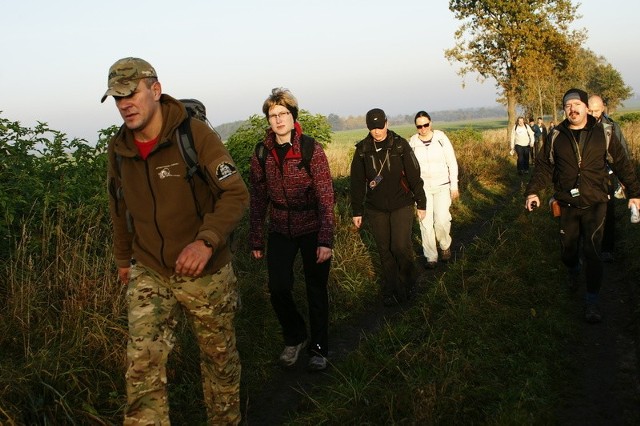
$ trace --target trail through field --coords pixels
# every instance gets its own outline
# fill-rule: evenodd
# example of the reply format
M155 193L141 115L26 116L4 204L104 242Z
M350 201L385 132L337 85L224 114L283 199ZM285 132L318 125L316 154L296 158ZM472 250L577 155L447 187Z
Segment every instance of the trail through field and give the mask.
M624 268L619 267L623 262L636 261L630 253L626 255L620 254L614 263L605 265L605 276L601 304L604 320L601 324L592 325L582 321L582 292L575 292L575 319L580 322L580 336L570 342L567 350L573 360L569 383L565 385L566 390L556 414L557 424L568 425L623 425L640 424L640 414L637 346L638 340L638 304L634 290L638 285L638 276L630 281L623 274ZM326 372L310 373L306 371L306 355L301 352L301 358L294 367L287 369L278 367L275 353L273 368L279 370L274 376L260 391L247 395L243 393L243 425L280 425L300 408L312 405L314 401L310 397L313 387L328 383L330 376L340 373L330 366ZM373 333L402 313L402 307L384 308L381 301L355 321L335 329L330 337L330 362L336 362L345 358L350 352L357 348L363 336ZM498 202L495 208L478 215L482 219L473 225L464 229L456 229L454 220L453 234L454 240L452 261L463 254L464 247L484 232L500 206ZM422 275L417 284L418 294L435 274L441 274L447 267L441 263L436 270L426 270L419 266ZM519 190L519 182L514 182L513 193Z
M614 263L604 263L604 277L600 300L603 321L599 324L589 324L584 321L573 345L568 348L568 354L573 359L570 375L574 379L565 385L568 393L564 396L557 416L558 424L587 426L592 425L640 425L640 385L638 371L638 304L637 295L638 277L628 278L625 273L624 263L636 261L632 253L618 254ZM583 291L578 291L573 297L575 304L575 316L578 320L583 314Z

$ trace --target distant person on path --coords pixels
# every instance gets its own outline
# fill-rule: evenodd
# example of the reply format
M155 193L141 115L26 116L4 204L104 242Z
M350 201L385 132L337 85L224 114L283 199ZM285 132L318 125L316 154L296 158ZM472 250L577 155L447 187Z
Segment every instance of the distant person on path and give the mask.
M640 186L634 168L616 134L613 131L607 148L604 125L588 114L588 97L586 92L575 88L567 91L563 97L563 103L566 119L555 127L545 143L543 156L538 161L532 177L525 191L525 208L530 211L541 205L538 194L553 181L555 192L553 196L559 203L561 212L559 220L561 249L561 258L568 270L570 290L578 289L581 264L579 248L582 239L586 270L585 320L590 323L600 322L602 317L598 303L603 271L600 255L609 189L607 183L609 166L624 184L630 197L628 205L640 206Z
M368 226L375 240L382 267L382 293L384 306L389 306L407 301L411 296L415 284L416 274L412 241L412 229L416 205L419 221L424 220L426 212L426 200L420 173L420 168L413 151L407 141L389 129L386 114L382 109L376 108L366 112L366 122L369 133L365 138L356 144L356 148L351 164L351 196L354 226L360 230L365 214Z
M615 205L616 203L615 192L619 184L617 178L609 168L609 200L607 204L607 210L604 229L604 233L602 241L602 250L601 257L604 262L613 262L615 259L614 255L615 239ZM591 95L588 100L589 113L600 122L606 123L612 126L613 130L618 137L628 155L627 143L625 138L618 123L614 122L605 112L605 106L602 98L597 95Z
M524 117L521 116L517 118L516 125L511 133L510 150L511 156L515 152L517 156L517 170L520 175L529 173L529 158L530 150L534 143L534 135L530 126L525 123Z
M268 270L268 285L271 303L281 325L285 347L278 360L285 366L291 366L295 364L309 337L304 319L297 309L292 294L294 279L294 263L297 253L301 253L305 278L310 327L310 343L307 349L309 356L307 367L310 371L326 370L328 353L328 316L329 304L327 287L331 263L334 232L334 191L327 158L321 145L312 138L303 134L297 125L298 102L288 89L276 88L265 101L262 108L270 127L263 142L264 157L261 161L255 151L251 161L250 245L254 259L263 259L266 246L266 255ZM264 226L268 215L269 227L265 246ZM306 165L305 152L312 149L312 154Z
M442 131L433 129L430 115L426 111L421 111L416 114L414 121L418 132L410 138L409 143L413 150L420 167L420 175L423 181L426 198L426 216L419 222L420 226L423 251L427 268L433 269L437 266L438 258L438 244L440 249L440 260L447 261L451 259L451 247L452 239L450 235L452 217L450 211L451 201L459 198L458 183L458 165L453 147L448 137Z
M529 159L530 165L534 165L535 159L535 151L534 151L536 144L538 133L537 127L533 118L529 118L529 126L532 130L534 134L534 143L530 147Z
M534 134L534 145L531 150L531 163L535 165L536 156L540 149L543 145L548 133L542 117L538 117L536 123L532 127Z
M189 117L182 103L163 93L154 67L140 58L124 58L112 64L108 76L108 89L102 99L112 96L124 123L108 145L108 181L110 210L114 231L114 252L120 280L127 285L129 334L126 377L127 401L124 425L169 424L166 362L175 342L175 328L180 308L184 311L192 326L200 348L202 383L209 424L238 424L240 420L240 364L233 321L238 305L237 281L231 264L232 256L228 243L229 237L238 224L249 203L248 191L230 155L216 133L204 122ZM188 120L203 175L185 179L187 167L178 145L177 130L184 120Z

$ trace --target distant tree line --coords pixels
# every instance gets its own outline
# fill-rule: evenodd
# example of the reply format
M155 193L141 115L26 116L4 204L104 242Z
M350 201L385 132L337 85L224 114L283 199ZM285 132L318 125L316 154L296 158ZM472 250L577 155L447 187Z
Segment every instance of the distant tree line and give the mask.
M504 107L497 106L493 107L467 108L452 110L432 111L428 111L435 120L442 122L459 121L486 118L497 118L504 117L506 112ZM364 115L355 116L351 115L344 117L332 113L325 117L330 126L332 131L336 131L362 129L366 127L365 119ZM249 121L247 120L241 120L222 124L215 127L222 139L226 141L239 129ZM390 125L400 125L413 123L415 112L410 114L391 116L388 119Z

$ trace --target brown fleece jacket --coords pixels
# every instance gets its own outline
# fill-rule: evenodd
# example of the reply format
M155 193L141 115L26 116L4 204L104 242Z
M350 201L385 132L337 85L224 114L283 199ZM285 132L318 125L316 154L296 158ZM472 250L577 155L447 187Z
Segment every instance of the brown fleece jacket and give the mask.
M248 190L227 150L216 133L204 123L195 119L191 119L191 129L199 163L206 173L207 183L196 174L190 182L185 178L186 164L180 152L176 135L178 126L187 116L184 106L172 97L163 94L160 100L163 118L163 125L159 141L145 160L140 157L134 142L133 133L123 125L109 143L108 152L109 163L108 179L110 210L114 231L114 249L116 262L119 267L128 267L132 258L166 277L173 275L177 257L186 245L198 239L206 240L213 245L213 254L203 274L213 273L229 262L231 257L228 239L247 209L249 200Z

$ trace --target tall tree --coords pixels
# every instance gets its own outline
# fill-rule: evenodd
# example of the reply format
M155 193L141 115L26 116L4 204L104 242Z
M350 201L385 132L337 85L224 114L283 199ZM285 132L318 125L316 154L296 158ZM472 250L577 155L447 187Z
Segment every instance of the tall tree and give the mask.
M573 6L570 0L531 0L526 2L507 0L450 0L449 8L462 24L455 34L456 46L445 51L445 55L450 62L459 62L464 64L458 73L463 76L471 72L477 72L481 81L491 77L495 80L499 95L506 104L509 120L508 135L515 124L518 100L526 81L532 79L535 72L539 73L538 81L543 81L548 74L544 66L533 67L534 62L540 58L545 58L547 67L553 70L563 69L585 38L584 32L569 31L569 24L580 16L576 15L577 6Z
M623 101L631 97L633 94L632 88L626 85L620 73L609 64L603 56L598 56L588 49L583 51L584 55L589 59L586 65L586 79L585 86L590 94L597 94L601 96L606 103L608 109L608 113L612 113L621 105Z

